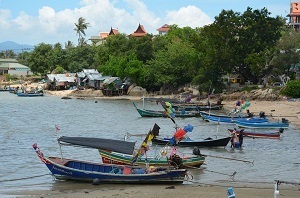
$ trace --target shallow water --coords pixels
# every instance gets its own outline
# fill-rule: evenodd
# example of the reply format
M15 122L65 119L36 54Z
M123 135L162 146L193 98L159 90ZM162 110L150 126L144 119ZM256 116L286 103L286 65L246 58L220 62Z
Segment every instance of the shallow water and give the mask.
M61 129L58 135L73 136L81 136L123 139L126 133L137 134L146 134L156 122L161 128L160 134L164 136L171 136L175 130L172 121L167 118L141 118L130 100L81 100L77 99L63 100L59 97L51 96L26 98L5 92L0 92L0 163L0 197L8 196L7 194L13 191L51 189L55 186L66 185L66 183L53 180L46 167L37 157L32 147L32 143L37 143L45 155L60 155L58 145L56 140L57 136L55 129L57 123ZM244 138L244 146L242 150L237 149L232 150L229 145L225 148L201 149L201 153L211 155L206 158L205 165L201 166L202 170L190 170L195 182L208 184L231 181L229 176L236 171L235 180L237 182L274 184L274 180L279 180L295 182L299 182L300 176L299 142L300 138L300 130L293 125L285 130L280 140ZM223 137L228 135L227 128L233 128L235 125L217 125L204 122L201 118L176 118L177 124L182 127L189 123L194 126L193 132L189 133L189 137L195 139L203 139L209 137ZM63 156L100 162L100 158L96 150L67 147L63 147ZM153 109L161 109L161 106L147 102L144 108ZM192 154L192 148L182 148L181 153ZM140 142L142 138L132 136L130 140ZM156 153L160 148L153 145L151 150ZM232 160L237 159L253 162L253 164ZM143 107L142 101L136 101L137 107ZM226 157L231 159L223 159L219 157Z

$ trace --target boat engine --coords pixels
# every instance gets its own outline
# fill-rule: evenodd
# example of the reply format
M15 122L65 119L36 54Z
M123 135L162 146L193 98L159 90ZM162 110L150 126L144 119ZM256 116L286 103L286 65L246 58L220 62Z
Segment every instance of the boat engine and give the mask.
M193 152L193 154L198 156L202 156L202 155L199 148L198 147L194 147Z
M174 154L170 156L169 160L169 164L173 166L177 169L179 169L183 168L183 164L182 159L179 155L175 154Z
M284 128L280 128L279 131L281 133L285 132L284 131Z
M282 118L282 123L289 123L289 122L286 118Z

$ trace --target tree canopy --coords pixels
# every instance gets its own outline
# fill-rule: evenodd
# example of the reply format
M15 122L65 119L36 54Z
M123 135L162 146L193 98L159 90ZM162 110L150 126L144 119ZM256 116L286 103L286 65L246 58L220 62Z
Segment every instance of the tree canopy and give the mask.
M35 73L44 75L58 68L70 72L78 72L84 69L96 69L105 75L117 76L121 78L130 77L138 84L150 91L157 91L163 88L171 92L187 84L198 86L201 91L206 91L213 87L217 90L223 89L222 76L226 74L239 74L244 81L248 80L257 83L266 75L280 75L285 74L290 76L294 75L292 68L297 68L299 61L300 33L286 28L283 17L271 17L267 9L255 10L249 7L245 12L239 13L232 10L222 10L213 23L200 28L183 27L181 28L174 24L170 26L169 32L164 35L154 35L148 34L143 37L134 37L123 34L112 35L108 36L103 44L97 45L85 45L81 42L85 34L84 30L90 25L81 16L77 21L75 30L79 37L77 48L70 41L66 42L63 49L60 43L53 45L42 43L36 46L33 51L25 55L23 60L31 69Z

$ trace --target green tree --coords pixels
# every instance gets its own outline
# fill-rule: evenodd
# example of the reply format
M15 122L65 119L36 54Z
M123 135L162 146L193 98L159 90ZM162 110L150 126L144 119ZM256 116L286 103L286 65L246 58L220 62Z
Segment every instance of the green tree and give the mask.
M16 57L16 55L13 50L3 50L5 51L1 51L0 54L0 58L5 58L3 59L8 58L6 59L10 58L11 59Z
M82 36L86 36L85 30L89 27L89 23L87 23L83 17L81 17L78 19L78 23L74 23L76 27L76 28L73 29L75 30L77 35L78 35L78 45L81 46L85 44L85 38Z
M223 10L215 19L215 22L211 25L204 28L205 35L212 51L210 54L214 54L215 61L224 73L235 73L240 74L243 80L250 80L256 83L266 73L262 73L258 76L252 71L251 66L255 65L254 59L260 61L256 63L262 72L266 68L266 63L262 64L261 59L256 59L253 57L265 56L269 56L265 52L270 51L275 46L281 35L283 24L282 18L278 17L274 18L269 16L270 14L266 8L259 10L253 10L249 6L246 11L242 14L235 12L231 10L227 11ZM250 60L251 64L248 64Z
M148 89L152 90L151 86L160 87L164 86L166 90L173 91L177 88L191 82L192 79L196 72L195 67L197 59L197 54L195 50L190 43L184 41L178 42L179 41L171 43L167 46L167 50L160 50L154 54L155 58L149 61L146 66L144 73L145 77L145 82L150 83L151 79L154 82L148 85Z
M285 74L293 79L295 75L293 71L293 69L297 71L297 68L300 62L300 32L292 30L287 30L283 32L283 35L279 41L276 47L276 53L272 59L271 63L270 64L272 67L272 71L273 75L280 75Z
M52 69L54 69L53 63L52 48L53 50L52 45L43 43L41 43L36 46L35 47L33 51L32 51L27 59L28 65L33 73L38 74L42 75L40 76L44 76L48 73L51 73Z

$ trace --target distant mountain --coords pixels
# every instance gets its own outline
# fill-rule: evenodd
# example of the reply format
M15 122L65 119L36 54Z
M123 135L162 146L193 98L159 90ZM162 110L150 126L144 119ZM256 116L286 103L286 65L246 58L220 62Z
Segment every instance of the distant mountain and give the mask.
M12 50L16 53L20 53L25 50L30 51L34 49L34 46L26 44L19 44L12 41L6 41L1 43L0 44L0 52L3 51L8 50Z

